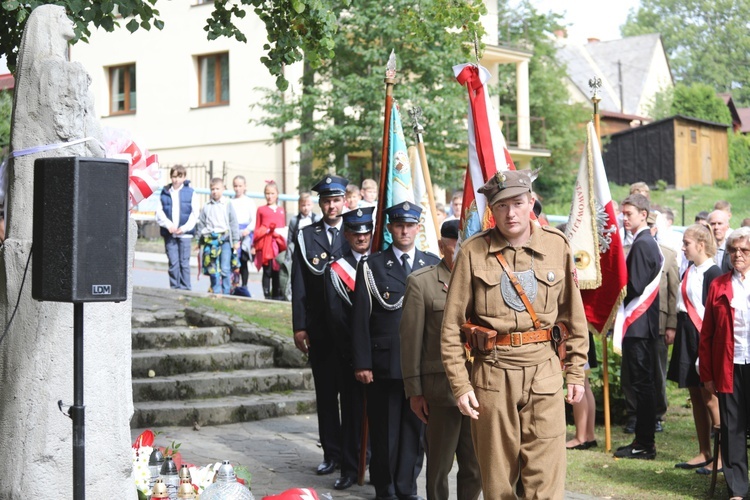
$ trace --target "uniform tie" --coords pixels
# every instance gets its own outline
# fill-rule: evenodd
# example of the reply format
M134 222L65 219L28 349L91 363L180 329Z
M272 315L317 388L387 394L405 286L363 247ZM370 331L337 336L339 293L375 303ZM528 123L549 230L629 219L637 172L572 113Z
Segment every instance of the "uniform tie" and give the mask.
M401 256L402 263L407 275L411 274L412 268L408 261L409 261L409 255L405 253Z
M331 236L330 239L330 243L331 247L332 247L337 237L338 233L338 229L334 227L330 227L328 230Z

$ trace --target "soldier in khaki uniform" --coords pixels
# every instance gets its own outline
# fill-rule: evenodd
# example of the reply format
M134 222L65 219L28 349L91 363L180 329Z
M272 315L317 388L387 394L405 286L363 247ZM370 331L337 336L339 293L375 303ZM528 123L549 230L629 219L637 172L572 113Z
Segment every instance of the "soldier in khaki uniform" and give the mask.
M481 492L481 477L472 441L470 418L460 413L444 370L441 358L441 328L443 313L453 265L453 258L458 235L458 219L443 222L441 229L440 249L444 256L438 264L414 272L407 278L402 317L399 325L401 352L401 363L406 395L409 399L411 410L427 425L425 434L427 461L426 488L428 498L432 500L447 500L452 497L461 500L476 500ZM458 462L457 489L454 495L450 495L448 477L453 465L454 454Z
M497 226L464 242L455 263L445 309L442 333L442 356L445 369L460 411L472 418L472 435L481 471L484 497L489 499L514 498L519 478L528 498L563 499L566 465L564 403L560 362L556 354L549 329L560 321L570 330L566 351L567 402L576 403L583 397L584 369L588 347L587 326L570 248L563 234L555 229L533 225L530 220L534 200L531 194L532 179L528 171L501 171L479 190L487 199ZM467 359L459 327L468 321L497 331L496 345L485 351L476 350L470 378L465 365ZM541 324L536 331L531 317L496 256L499 251L522 286Z

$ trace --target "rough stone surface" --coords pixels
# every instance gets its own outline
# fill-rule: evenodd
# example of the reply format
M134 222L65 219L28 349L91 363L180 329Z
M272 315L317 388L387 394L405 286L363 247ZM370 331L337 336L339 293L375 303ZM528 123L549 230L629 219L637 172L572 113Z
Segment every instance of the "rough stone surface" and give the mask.
M73 304L35 302L31 297L31 265L23 282L32 246L33 196L33 163L36 158L59 156L104 156L97 140L82 144L19 157L10 162L8 174L7 239L0 252L0 317L5 326L19 303L13 323L0 347L0 499L43 498L72 498L72 421L58 411L57 400L73 403ZM84 308L84 376L86 493L91 498L107 498L116 490L118 498L133 500L137 498L132 479L129 422L133 410L130 368L130 328L131 304L130 300L118 304L110 303L86 304ZM82 65L67 61L67 42L74 34L63 7L46 5L36 9L28 20L21 45L16 80L10 149L15 152L40 145L55 144L89 136L101 141L88 87L90 80ZM129 262L133 260L136 225L131 221Z

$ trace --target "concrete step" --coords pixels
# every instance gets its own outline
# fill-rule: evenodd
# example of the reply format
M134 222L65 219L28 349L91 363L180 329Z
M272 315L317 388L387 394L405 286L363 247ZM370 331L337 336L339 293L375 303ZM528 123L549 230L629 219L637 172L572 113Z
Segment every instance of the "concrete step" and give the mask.
M134 307L131 318L131 325L133 328L156 327L183 326L187 325L184 309L165 309L149 310L135 309Z
M220 398L201 400L169 401L155 401L135 403L135 410L131 423L131 428L147 428L171 426L217 425L258 420L296 414L314 413L316 409L314 391L292 391L287 393L276 393L242 396L232 396Z
M226 344L229 340L229 330L225 327L197 327L176 326L172 327L146 328L132 328L132 346L133 350L146 349L193 347Z
M229 343L208 347L193 347L173 349L153 349L133 351L132 356L132 378L147 378L149 370L153 370L156 376L165 376L206 371L255 369L274 367L274 351L272 347L235 343Z
M138 379L133 379L133 402L154 401L181 400L207 398L219 398L227 396L240 396L260 393L310 389L314 388L311 370L307 368L299 369L270 368L251 370L237 370L229 372L200 372L181 375Z

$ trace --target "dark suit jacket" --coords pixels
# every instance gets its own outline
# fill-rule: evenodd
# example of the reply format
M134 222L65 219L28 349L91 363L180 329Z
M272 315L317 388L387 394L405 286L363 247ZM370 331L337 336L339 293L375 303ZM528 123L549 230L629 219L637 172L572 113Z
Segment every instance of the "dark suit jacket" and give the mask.
M391 248L374 254L358 266L354 297L352 318L351 322L353 366L355 370L364 369L372 370L375 379L402 379L399 331L402 310L399 303L404 296L406 285L406 272ZM415 250L415 254L412 271L439 263L439 258L435 255ZM374 284L374 290L369 288Z
M324 273L326 264L342 256L344 252L349 250L349 246L340 231L332 246L328 244L328 237L322 220L302 229L299 233L292 263L292 297L293 331L306 330L312 343L324 341L332 342L332 334L326 325L324 291Z
M348 289L345 284L341 282L329 263L326 267L324 278L324 289L327 323L332 330L335 345L340 354L347 364L351 365L351 342L350 323L352 308L351 303L353 299L354 291ZM358 263L350 248L339 260L345 260L356 270ZM340 289L333 286L336 281L340 284ZM342 292L346 298L342 297Z
M726 250L725 252L724 250L721 262L717 262L717 264L720 268L723 274L733 270L731 263L729 254Z
M623 303L627 306L630 301L642 295L647 285L660 274L660 257L658 244L649 231L645 230L638 233L634 240L626 260L628 273L627 293ZM644 313L631 324L625 333L625 338L656 338L659 334L659 299L658 294L648 310Z
M407 279L406 292L400 326L401 362L406 397L423 395L430 405L445 406L457 406L442 363L441 348L441 328L451 272L442 260L438 265L415 271Z

